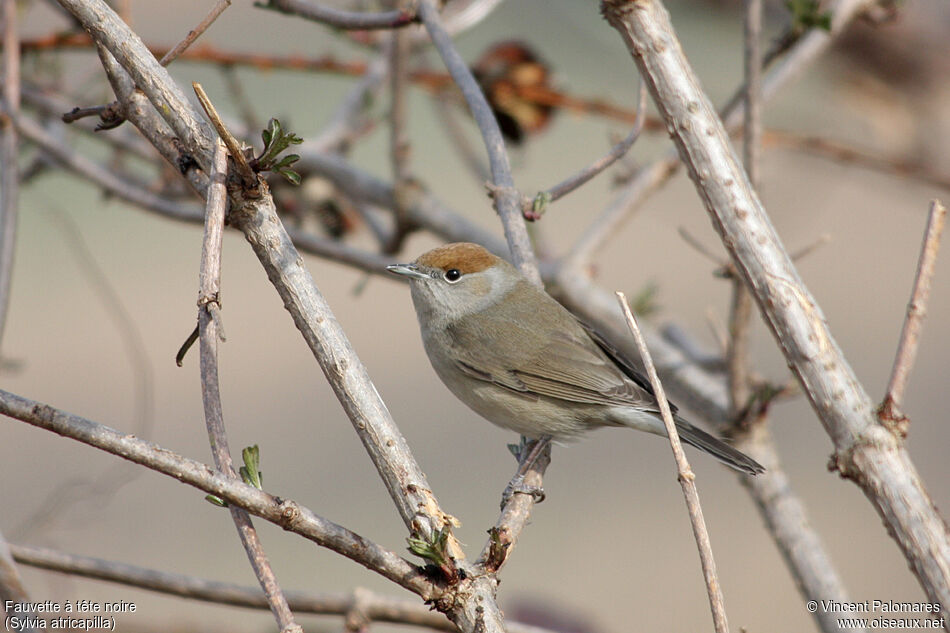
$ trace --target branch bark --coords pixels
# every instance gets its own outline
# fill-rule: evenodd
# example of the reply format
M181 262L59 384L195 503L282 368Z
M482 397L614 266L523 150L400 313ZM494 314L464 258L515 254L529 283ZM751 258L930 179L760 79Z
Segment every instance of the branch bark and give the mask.
M219 339L223 337L220 325L220 289L221 253L227 202L226 180L228 173L228 154L223 144L218 140L213 156L205 215L205 227L199 276L198 314L200 349L200 370L205 418L215 466L224 475L237 481L238 475L234 469L226 435L219 387L217 346ZM296 623L248 513L244 510L235 506L228 507L252 568L282 633L302 633L303 629Z
M279 498L217 472L205 464L183 457L159 446L81 417L0 389L0 413L102 450L170 477L216 496L249 512L347 557L384 576L427 600L437 598L441 592L438 587L425 577L422 570L395 554L341 526L320 517L307 508L291 500Z
M657 0L604 0L602 6L605 17L620 33L648 86L716 228L740 273L753 291L761 312L836 448L833 465L842 475L855 481L880 513L932 602L950 605L950 532L926 491L900 439L877 422L871 401L834 339L817 304L801 280L761 204L734 155L723 126L691 70L674 35L668 13Z

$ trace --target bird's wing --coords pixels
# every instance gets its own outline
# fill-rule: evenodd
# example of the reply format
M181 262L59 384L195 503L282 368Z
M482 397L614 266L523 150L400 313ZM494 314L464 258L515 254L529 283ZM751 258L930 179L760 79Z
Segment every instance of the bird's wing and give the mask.
M584 404L628 404L640 407L655 407L655 399L651 393L626 377L621 369L587 334L575 320L562 322L563 327L556 329L553 335L543 337L518 321L508 321L505 326L512 339L523 342L522 349L533 350L530 354L518 355L509 348L501 349L492 343L495 333L481 331L470 323L463 321L452 326L452 338L457 341L464 340L466 353L453 354L457 367L472 378L491 382L526 395L536 395Z

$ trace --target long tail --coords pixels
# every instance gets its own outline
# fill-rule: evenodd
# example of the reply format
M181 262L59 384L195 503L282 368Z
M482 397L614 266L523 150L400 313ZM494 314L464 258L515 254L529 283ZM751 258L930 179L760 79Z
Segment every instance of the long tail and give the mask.
M678 416L674 418L679 437L682 441L698 449L711 455L731 468L752 475L763 473L766 469L757 462L740 451L727 444L723 441L696 427Z

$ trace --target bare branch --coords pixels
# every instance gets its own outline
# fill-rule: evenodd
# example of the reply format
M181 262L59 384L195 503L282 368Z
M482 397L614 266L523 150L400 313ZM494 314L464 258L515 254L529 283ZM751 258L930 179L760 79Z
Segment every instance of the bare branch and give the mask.
M760 512L770 526L780 526L769 531L785 558L804 598L820 596L848 603L849 596L824 546L808 520L803 504L791 488L764 424L757 424L737 441L736 447L766 467L766 471L753 478L740 476L740 481L753 480L755 484L748 489ZM724 426L729 420L729 395L719 366L707 371L681 352L681 348L697 348L696 342L671 344L645 327L645 333L665 385L675 392L676 399L693 410L701 413L711 427ZM629 357L634 358L637 352L635 346L629 344L628 328L616 310L615 297L609 292L593 285L581 274L561 269L552 287L569 308L602 331ZM712 354L693 351L693 356L706 359ZM834 622L828 613L821 620Z
M659 406L678 471L678 479L683 490L695 539L698 548L716 633L729 633L723 597L707 529L705 523L693 472L688 462L677 432L671 409L644 338L630 309L625 295L619 291L615 293L628 326L635 340L642 361Z
M244 233L322 369L381 476L402 518L412 534L418 534L431 541L438 532L454 524L455 519L441 510L424 474L410 452L409 448L361 362L292 243L277 215L272 198L268 194L255 199L232 200L230 222ZM460 560L464 557L452 536L452 554ZM266 182L260 185L266 194Z
M201 215L199 206L168 200L124 180L112 170L76 152L73 148L61 143L34 121L22 116L16 122L16 127L25 139L37 144L55 160L65 167L98 185L121 199L177 219L200 221Z
M901 333L900 340L880 415L891 422L900 421L903 417L901 410L904 392L916 357L920 333L925 316L941 238L946 219L947 210L939 200L934 200L931 205L918 263L913 289Z
M20 66L19 35L17 29L17 8L15 0L2 0L2 26L3 42L2 65L2 97L0 101L0 342L4 333L9 307L17 226L19 191L18 152L18 140L14 120L19 116L20 104Z
M23 545L11 545L12 557L21 564L62 573L120 584L206 602L267 610L268 604L259 587L245 586L146 568L129 564L62 552L47 548ZM362 606L365 614L373 621L413 624L453 632L458 631L443 615L416 601L392 598L359 590L362 594ZM317 594L290 591L286 592L290 607L296 612L326 615L343 615L351 608L355 598L353 594L335 593Z
M531 511L538 499L533 494L513 494L508 498L496 523L489 531L490 537L476 561L476 566L493 573L500 570L528 522ZM527 455L522 455L522 462L529 464L528 470L523 473L522 484L526 488L540 491L546 469L550 463L550 444L536 459L527 460ZM516 476L522 475L520 463ZM529 451L529 444L525 446L525 452Z
M259 178L250 166L244 153L243 148L237 139L231 134L218 114L214 106L199 82L192 82L194 91L213 126L227 147L230 154L235 163L245 189L257 190Z
M495 207L501 219L513 262L525 276L537 286L541 285L536 259L528 237L520 202L521 196L515 188L503 137L497 122L483 94L470 70L454 47L448 34L444 28L433 0L418 0L418 12L434 44L453 79L461 91L482 134L488 155L492 178L491 192L495 203Z
M266 2L254 2L255 7L274 10L284 13L298 16L326 24L335 28L354 30L389 29L404 27L416 21L415 13L406 9L400 9L376 13L364 13L347 11L330 8L308 0L266 0Z
M438 596L439 590L418 568L394 553L336 524L314 514L311 510L288 499L281 499L217 472L204 464L181 456L159 446L39 402L0 390L0 413L105 451L163 474L223 499L228 502L355 561L428 600Z
M231 5L231 0L219 0L211 10L199 24L187 34L185 38L170 51L163 55L159 62L163 66L167 66L178 57L207 30L223 11Z
M237 480L230 453L224 423L219 391L217 349L219 337L221 251L227 202L226 182L228 169L227 153L222 141L217 141L213 158L205 216L205 226L200 271L199 307L200 369L205 418L216 468L227 477ZM261 544L259 537L247 512L235 506L228 507L249 560L282 633L302 633L302 628L296 623Z
M101 0L58 0L84 27L95 40L105 46L132 78L136 87L144 92L159 114L166 121L200 166L207 168L211 159L212 138L209 131L176 83L171 78L166 69L162 67L141 40L119 16Z
M21 564L51 571L115 583L196 600L249 608L268 609L268 603L259 588L217 581L68 553L42 547L23 545L10 545L13 559ZM298 591L286 591L289 606L297 613L344 616L352 610L358 600L362 616L371 621L414 625L455 633L459 630L443 615L416 601L385 596L359 588L349 593L313 593ZM545 629L516 622L507 622L509 633L551 633Z
M841 474L856 481L882 516L932 602L950 603L950 531L933 504L900 440L877 422L870 400L833 337L816 302L802 282L760 202L738 164L721 123L683 55L666 12L657 0L605 0L602 5L606 18L620 33L649 86L701 197L737 268L754 292L759 308L836 448L834 465Z
M554 202L585 184L625 155L639 137L643 129L646 116L646 108L647 92L646 85L641 83L636 118L632 130L624 140L614 146L607 155L599 159L579 172L540 194L546 203Z

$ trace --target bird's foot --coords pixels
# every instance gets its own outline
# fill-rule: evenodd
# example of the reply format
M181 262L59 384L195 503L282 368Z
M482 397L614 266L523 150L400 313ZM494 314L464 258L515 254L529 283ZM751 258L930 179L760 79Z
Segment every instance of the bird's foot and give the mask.
M515 494L525 494L533 497L535 503L541 503L547 497L542 487L526 485L524 474L517 474L509 483L503 492L501 504L501 509L504 509Z

